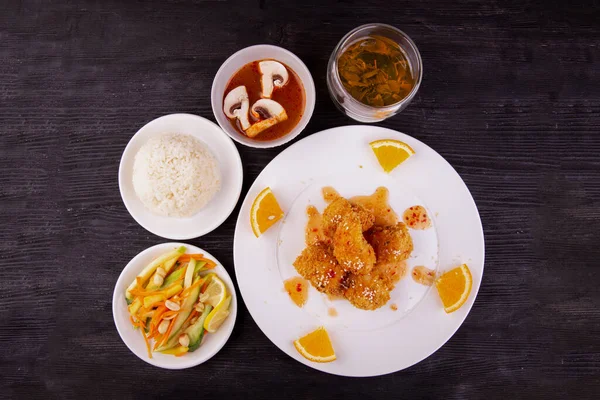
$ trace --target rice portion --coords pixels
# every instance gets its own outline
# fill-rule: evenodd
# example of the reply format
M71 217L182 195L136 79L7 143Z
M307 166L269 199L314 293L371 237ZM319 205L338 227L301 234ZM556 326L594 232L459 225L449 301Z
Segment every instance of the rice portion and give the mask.
M220 190L221 184L220 170L214 157L204 144L192 136L180 134L168 134L153 138L143 145L135 156L133 168L133 186L138 197L148 209L157 215L175 217L189 217L201 210L215 195Z

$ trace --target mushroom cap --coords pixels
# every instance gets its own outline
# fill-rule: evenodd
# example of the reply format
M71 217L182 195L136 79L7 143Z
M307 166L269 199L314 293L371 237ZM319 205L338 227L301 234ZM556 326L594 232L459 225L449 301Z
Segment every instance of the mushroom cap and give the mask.
M267 60L259 62L259 70L261 74L261 78L262 96L266 98L270 98L275 87L281 88L289 81L289 74L286 67L282 64L273 60Z
M273 118L279 119L287 115L285 109L277 102L273 100L269 99L259 99L252 105L251 112L253 116L257 119L261 119L263 120Z
M249 100L246 88L245 86L238 86L230 91L226 96L224 100L224 111L227 117L231 118L235 118L238 116L234 112L239 109L243 108L244 102L249 105Z
M247 92L246 87L242 85L233 89L225 96L223 109L225 114L228 118L235 118L239 119L242 129L245 130L250 127L250 123L248 119L249 105L249 98Z

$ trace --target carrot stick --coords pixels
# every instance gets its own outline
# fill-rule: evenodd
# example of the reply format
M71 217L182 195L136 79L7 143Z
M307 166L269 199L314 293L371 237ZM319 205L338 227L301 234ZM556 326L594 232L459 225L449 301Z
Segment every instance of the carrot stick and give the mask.
M152 353L150 344L148 339L142 330L141 332L144 339L145 344L147 349L149 358L152 358Z
M192 258L196 260L202 260L203 258L203 254L182 254L178 259L178 261L188 261Z
M168 328L168 329L160 342L160 345L164 344L168 339L174 326L174 320L171 320L170 324ZM156 347L158 347L157 345Z
M181 310L179 311L167 311L164 313L162 315L160 319L161 322L164 318L167 318L171 316L176 315L181 312Z
M159 346L163 339L162 335L159 339L158 336L155 340L155 343L152 350L155 351L156 351L156 350Z
M164 291L149 291L142 289L136 289L138 288L130 290L130 293L136 295L134 296L139 296L144 297L149 295L160 294Z
M168 310L165 305L162 305L157 308L155 313L153 317L150 322L150 333L156 332L155 331L159 322L162 318L163 314Z
M201 293L204 293L206 290L210 282L210 280L206 279L201 289Z
M177 261L184 262L188 261L193 258L198 261L202 261L206 262L205 268L210 269L215 267L216 263L213 261L206 258L201 254L183 254Z
M169 337L171 333L173 328L174 328L174 320L172 320L165 334L165 339L164 337L163 342L166 342ZM161 344L163 344L162 342Z
M169 290L180 282L180 280L183 280L183 276L182 278L175 281L172 284L165 288L161 290L157 291L149 291L141 289L133 289L129 292L132 294L143 297L151 295L156 295L163 294Z

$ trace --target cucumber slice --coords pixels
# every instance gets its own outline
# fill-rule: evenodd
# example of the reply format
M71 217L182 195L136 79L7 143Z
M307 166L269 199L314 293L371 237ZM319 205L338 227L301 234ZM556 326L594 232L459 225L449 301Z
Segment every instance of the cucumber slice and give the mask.
M162 265L164 270L165 270L166 274L168 274L177 261L177 259L180 257L178 256L167 261ZM149 282L147 286L146 285L146 290L156 290L160 287L154 284L154 277L156 274L156 270L151 277ZM164 287L164 282L163 285Z
M181 278L182 275L186 272L186 268L181 268L179 269L174 271L167 276L161 288L165 288L170 286L172 283ZM206 263L207 262L201 261L196 263L194 271L194 275L195 275L204 269L204 267Z
M133 297L130 292L132 290L138 286L138 278L144 283L147 281L160 265L171 259L179 256L185 252L186 248L183 246L159 257L153 261L141 271L129 286L126 291L126 298L132 301Z
M156 350L160 352L178 345L178 338L181 333L183 325L192 311L195 303L197 302L200 292L201 285L197 285L185 298L182 305L181 304L181 309L177 316L174 320L174 324L171 335L165 343ZM194 283L201 278L196 278L193 283Z
M204 326L204 322L206 318L212 309L212 305L206 305L203 312L196 322L185 330L185 333L188 334L190 341L189 346L189 352L193 352L200 347L205 331Z
M192 258L188 263L184 279L184 288L186 288L190 287L193 281L193 277L195 269L196 261L196 260Z
M204 261L197 261L195 267L194 271L194 275L196 275L200 272L203 271L204 267L206 264L206 262Z
M155 304L166 300L166 298L164 294L156 294L158 295L153 295L144 297L143 304L146 309L149 309L155 305Z
M169 286L175 281L179 279L185 271L185 269L180 269L173 272L167 276L162 285L161 288L164 288Z

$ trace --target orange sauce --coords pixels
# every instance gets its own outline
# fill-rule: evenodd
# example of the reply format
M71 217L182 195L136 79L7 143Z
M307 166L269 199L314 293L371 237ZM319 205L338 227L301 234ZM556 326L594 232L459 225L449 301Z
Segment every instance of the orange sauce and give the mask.
M338 198L341 197L339 193L332 187L331 186L327 186L322 188L322 192L323 198L327 203L331 203L332 202Z
M427 213L426 209L423 206L417 205L410 207L404 211L403 216L403 222L410 228L418 230L423 230L427 229L431 227L431 220Z
M308 281L301 277L294 277L284 281L284 287L293 302L299 307L303 307L307 300L308 296Z
M375 215L375 225L384 226L389 226L396 225L398 221L398 216L390 206L388 201L389 199L389 192L387 188L383 187L378 187L372 195L366 196L356 196L349 199L350 202L361 206Z
M258 141L270 141L284 136L291 132L299 122L303 115L305 106L305 94L303 86L300 79L293 70L284 64L288 71L289 79L287 83L281 88L276 88L273 92L271 99L279 103L286 111L288 118L265 130L252 139ZM247 64L235 73L228 83L223 98L233 89L239 86L244 85L247 91L251 108L254 103L261 98L261 74L258 68L258 63L264 60L259 60ZM244 134L237 119L229 119L232 126L241 133ZM249 112L250 123L253 123L252 116Z
M435 271L424 266L417 266L413 268L412 275L414 281L418 283L426 286L430 286L434 283L435 279Z
M332 241L324 233L322 226L322 216L319 212L313 205L307 207L307 211L308 221L306 226L305 235L305 240L307 245L315 244L319 242L323 242L328 243Z

